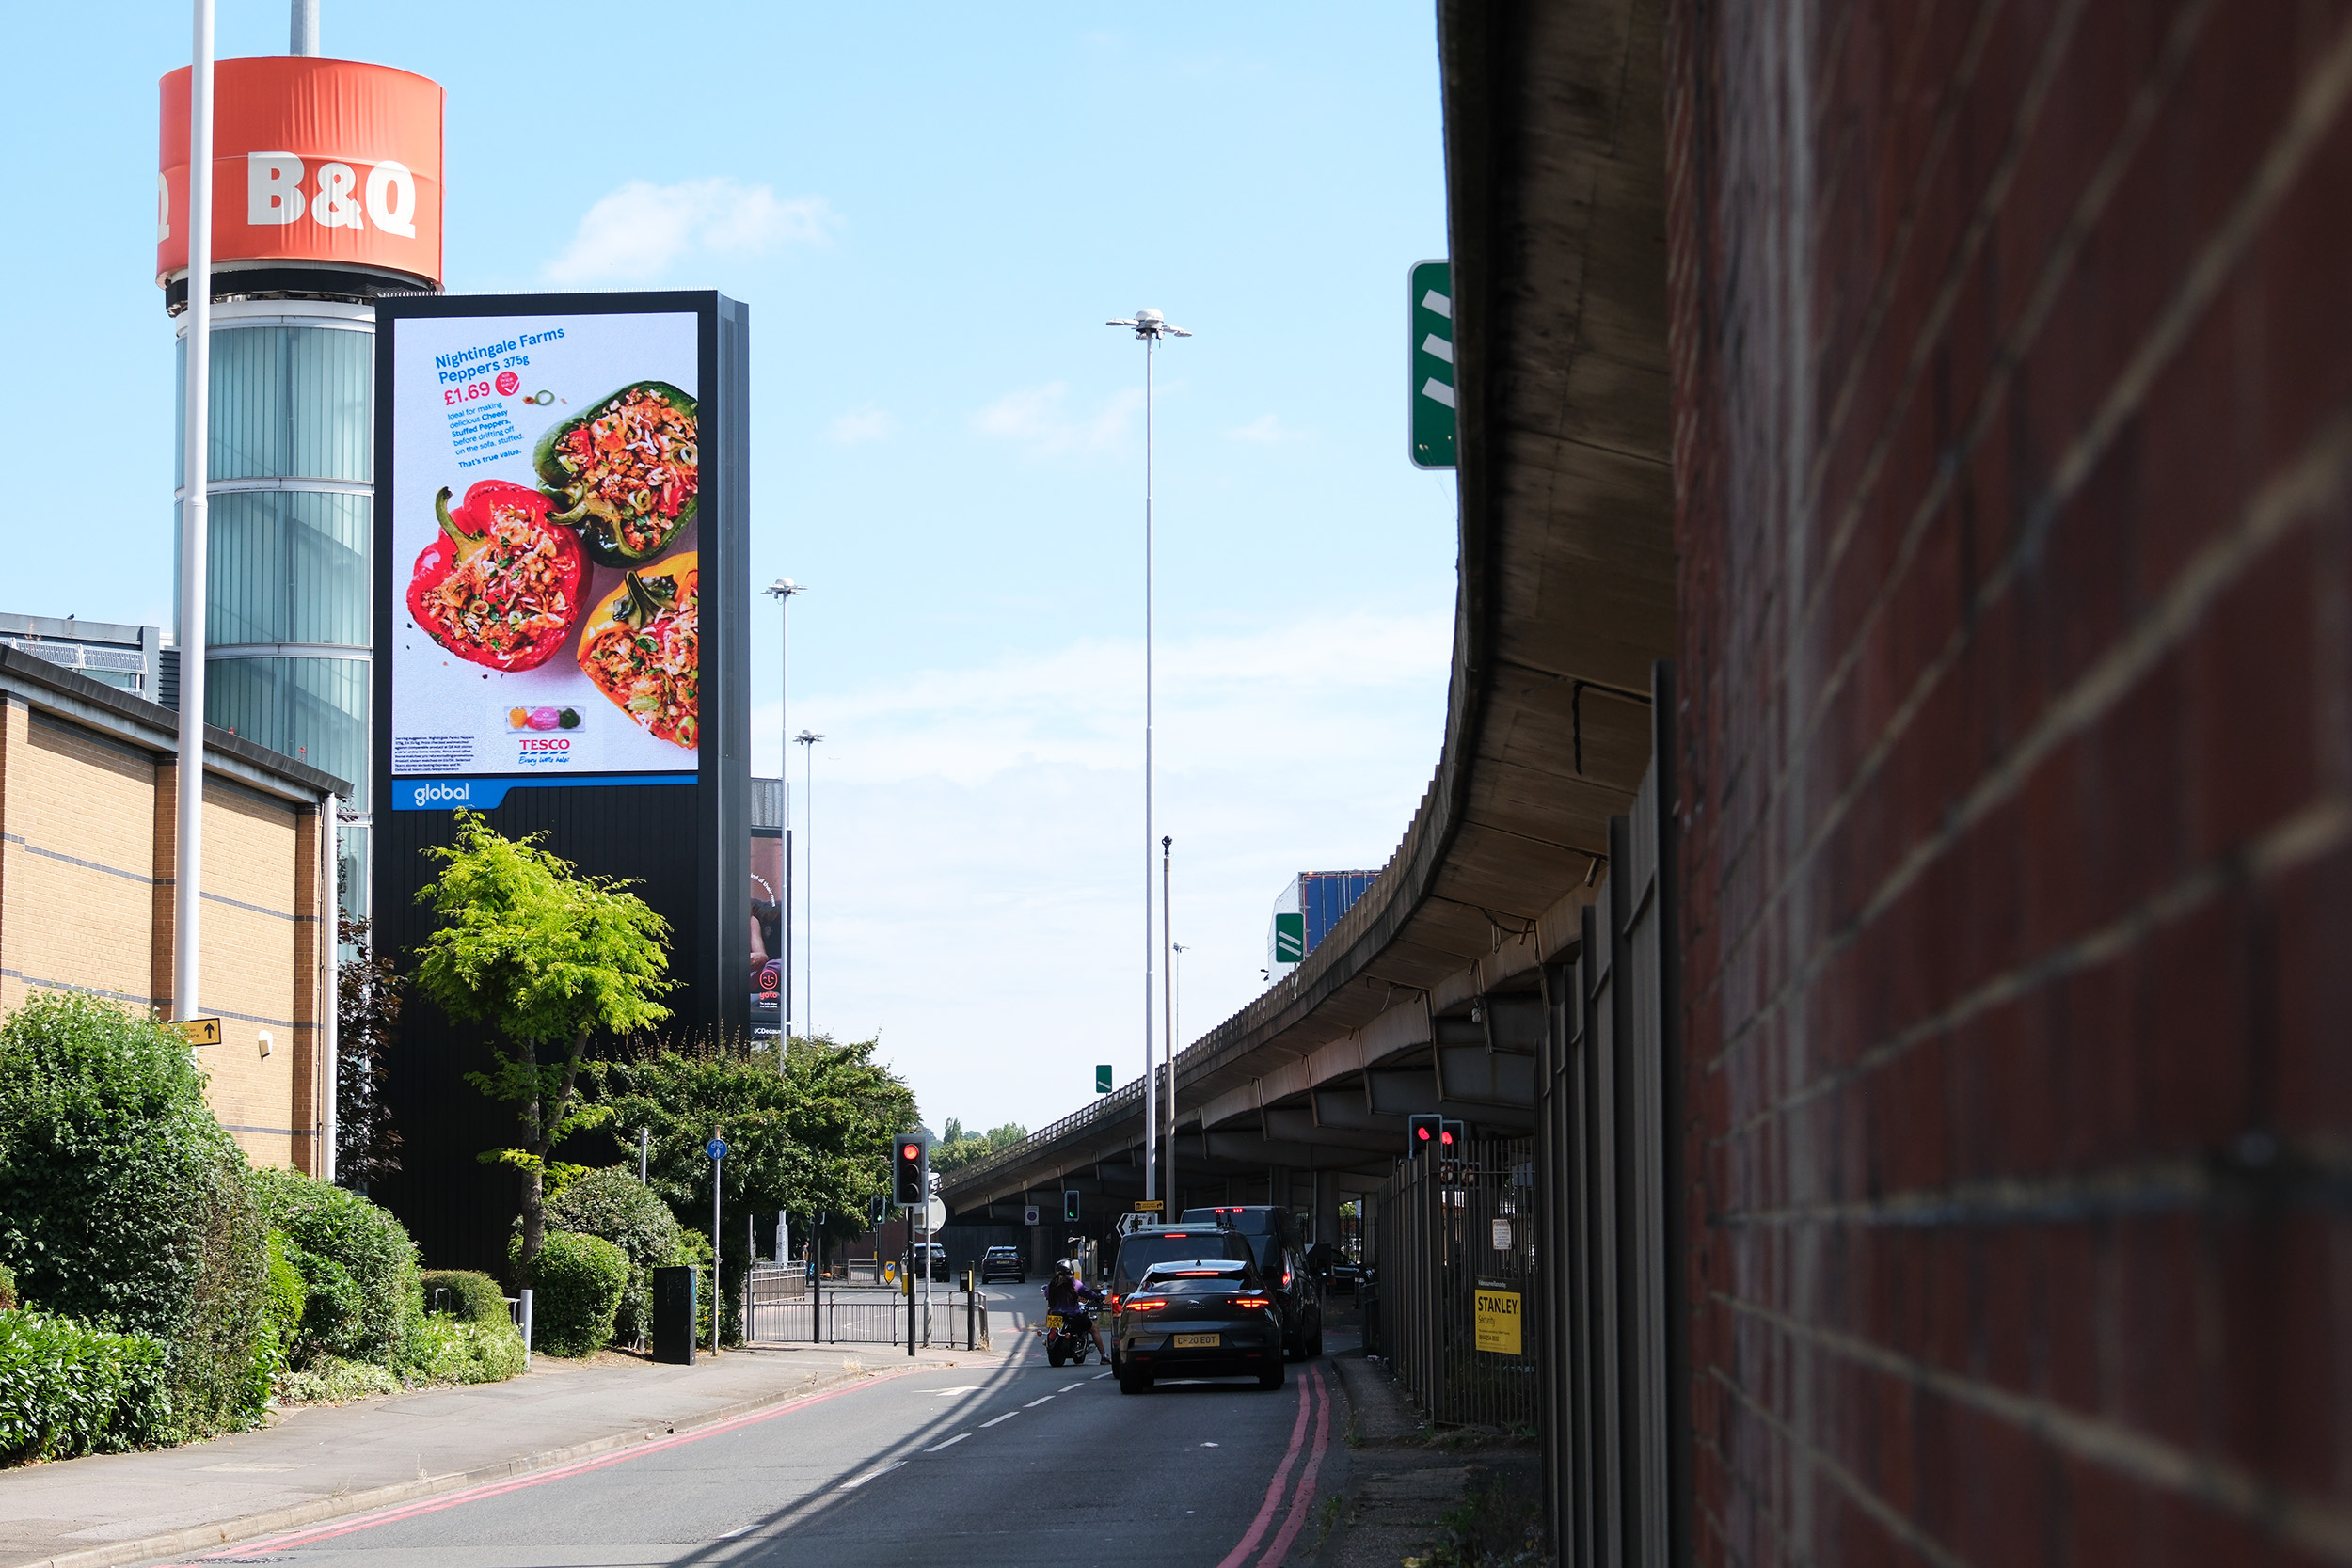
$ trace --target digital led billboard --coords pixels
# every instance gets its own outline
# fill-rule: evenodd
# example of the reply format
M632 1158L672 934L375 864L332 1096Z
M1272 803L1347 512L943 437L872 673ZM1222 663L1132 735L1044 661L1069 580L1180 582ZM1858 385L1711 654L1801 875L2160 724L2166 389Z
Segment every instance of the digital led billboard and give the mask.
M681 1037L750 1025L753 945L743 903L749 858L747 309L713 293L498 296L386 295L378 300L375 378L373 939L380 951L412 952L432 928L415 893L438 868L427 851L454 841L453 808L473 808L508 837L532 836L588 874L625 880L671 927L667 1034ZM485 1064L488 1041L419 1006L391 1075L409 1171L387 1190L421 1242L474 1262L504 1256L502 1178L475 1164L478 1151L512 1138L464 1076Z

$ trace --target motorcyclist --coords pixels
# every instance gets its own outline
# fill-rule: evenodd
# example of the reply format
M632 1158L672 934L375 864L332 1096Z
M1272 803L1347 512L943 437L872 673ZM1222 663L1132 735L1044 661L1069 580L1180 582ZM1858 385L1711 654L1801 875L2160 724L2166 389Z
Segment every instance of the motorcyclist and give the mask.
M1049 1312L1059 1315L1063 1320L1066 1331L1082 1328L1090 1333L1098 1354L1107 1365L1109 1359L1101 1329L1094 1320L1091 1307L1099 1299L1099 1293L1075 1275L1068 1259L1057 1260L1055 1272L1043 1288Z

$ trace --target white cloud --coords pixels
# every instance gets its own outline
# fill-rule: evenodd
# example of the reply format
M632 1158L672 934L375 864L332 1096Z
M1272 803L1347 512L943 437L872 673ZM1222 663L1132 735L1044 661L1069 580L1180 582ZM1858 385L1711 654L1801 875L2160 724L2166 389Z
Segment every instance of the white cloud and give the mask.
M840 223L822 197L781 200L770 185L744 185L729 178L713 178L664 185L633 180L600 198L583 215L569 247L543 269L548 281L570 286L596 282L639 283L656 280L691 255L756 256L788 244L821 244Z
M1277 415L1269 412L1227 433L1232 438L1260 444L1280 444L1305 439L1305 433L1284 425Z
M803 890L815 890L815 1023L844 1037L864 1037L888 1022L882 1053L914 1085L927 1120L1042 1125L1089 1100L1095 1063L1112 1062L1121 1082L1135 1076L1140 1053L1142 863L1140 647L1097 641L841 690L794 693L792 720L829 736L816 757L813 834L797 752L792 781ZM1439 744L1451 648L1450 614L1321 616L1263 632L1162 642L1159 660L1157 832L1175 839L1174 931L1184 945L1181 1035L1195 1039L1257 994L1270 905L1298 870L1379 867L1393 850L1430 779ZM774 767L778 714L771 704L757 715L753 753L762 773Z
M1040 455L1057 455L1073 451L1098 451L1121 444L1143 400L1141 392L1132 388L1114 393L1092 414L1071 409L1068 384L1057 380L1041 387L1011 391L974 415L974 427L984 435L1022 443Z
M845 413L835 418L827 427L826 437L834 443L847 445L882 439L896 432L895 419L885 410L867 408Z

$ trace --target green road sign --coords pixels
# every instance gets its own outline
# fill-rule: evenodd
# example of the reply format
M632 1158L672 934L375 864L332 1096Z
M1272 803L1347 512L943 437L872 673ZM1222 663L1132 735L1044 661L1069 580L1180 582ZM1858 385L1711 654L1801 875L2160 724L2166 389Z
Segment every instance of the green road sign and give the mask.
M1113 1091L1113 1069L1107 1063L1095 1067L1095 1093L1105 1094Z
M1449 468L1456 466L1456 423L1450 261L1419 261L1410 270L1410 432L1412 463L1425 468Z
M1304 917L1302 913L1279 913L1275 914L1275 962L1279 963L1296 963L1302 961L1305 952Z

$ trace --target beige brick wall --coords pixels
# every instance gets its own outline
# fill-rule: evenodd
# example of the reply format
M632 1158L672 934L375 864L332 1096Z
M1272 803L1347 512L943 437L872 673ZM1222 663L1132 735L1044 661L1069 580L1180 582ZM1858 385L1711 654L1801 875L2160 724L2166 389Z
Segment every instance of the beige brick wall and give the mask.
M86 990L171 1016L175 766L171 760L0 698L0 1011L13 1010L35 990ZM206 783L203 857L206 879L200 945L201 1011L222 1018L223 1041L199 1053L213 1109L254 1163L314 1169L325 1085L318 1024L326 986L321 965L324 908L318 816L216 776Z

